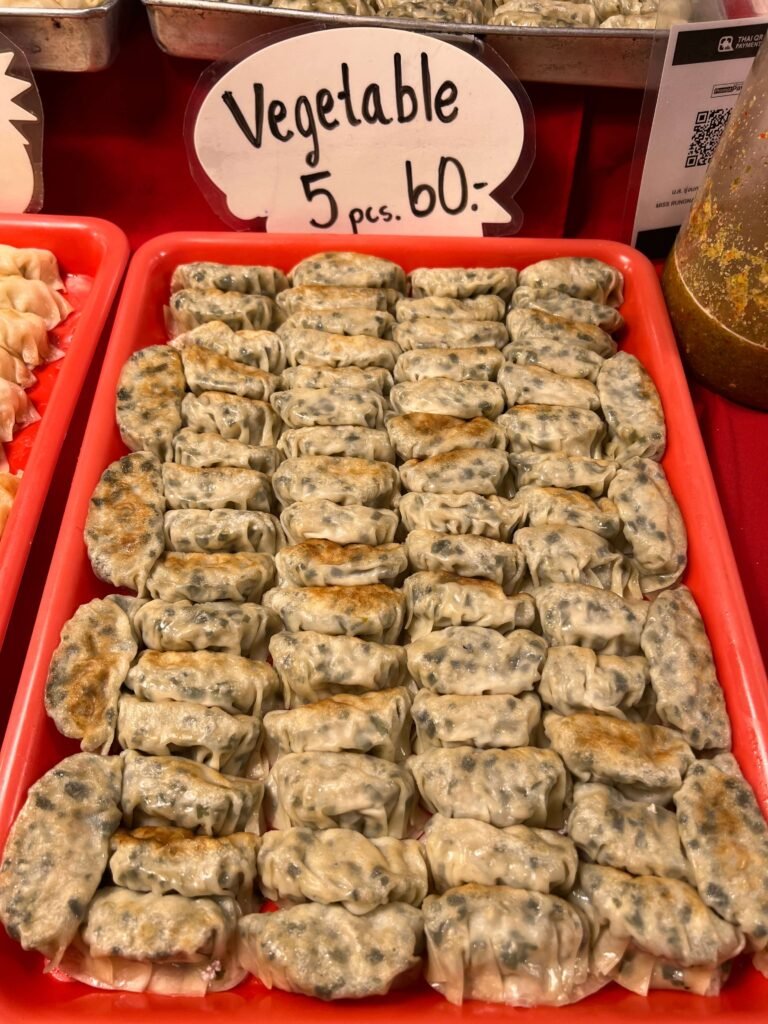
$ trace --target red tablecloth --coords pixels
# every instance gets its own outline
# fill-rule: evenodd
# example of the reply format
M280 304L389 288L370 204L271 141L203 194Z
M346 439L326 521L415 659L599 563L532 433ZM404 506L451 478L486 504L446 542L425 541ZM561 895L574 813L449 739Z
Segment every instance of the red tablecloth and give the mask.
M174 229L215 229L221 226L200 195L189 173L182 137L183 111L203 65L169 58L156 49L142 16L133 23L115 67L93 76L39 75L45 115L45 209L50 212L100 216L118 223L127 233L134 247L153 235ZM622 222L641 93L531 84L529 90L536 113L537 154L535 164L517 199L525 212L523 233L535 236L566 235L624 240ZM733 405L703 388L693 386L696 407L763 654L768 658L768 538L763 511L768 500L765 458L768 453L768 416ZM95 364L86 383L44 511L1 657L0 723L7 715L24 658L99 369Z

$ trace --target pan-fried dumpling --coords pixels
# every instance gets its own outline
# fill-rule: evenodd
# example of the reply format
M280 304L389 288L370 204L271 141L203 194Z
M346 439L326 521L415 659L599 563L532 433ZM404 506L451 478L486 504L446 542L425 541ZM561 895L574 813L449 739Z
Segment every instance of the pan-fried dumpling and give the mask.
M539 721L541 708L537 697L529 693L519 697L508 695L437 695L427 690L420 690L414 698L412 716L416 730L415 752L422 753L436 747L472 746L478 748L506 748L528 746L533 742L532 734Z
M197 345L191 345L180 349L181 360L188 389L197 396L204 392L224 392L251 399L268 400L279 384L279 377L266 371L231 359L210 349Z
M125 681L126 688L145 701L180 701L197 703L204 707L219 708L233 715L260 715L278 706L281 695L280 683L274 669L266 663L229 653L214 653L209 651L169 652L144 650L131 668Z
M654 875L691 882L691 870L682 848L680 836L674 813L659 806L626 799L617 791L605 785L593 783L580 783L575 786L567 826L568 835L589 861L623 870L635 875Z
M395 313L399 323L424 319L431 319L465 321L503 321L506 306L504 300L497 295L484 294L474 297L461 299L448 297L430 296L418 298L403 299L398 303Z
M213 321L201 325L171 340L169 344L180 351L188 347L199 346L227 357L239 363L255 367L263 371L279 375L285 367L285 356L280 338L276 333L265 330L255 330L234 331L223 322Z
M167 314L167 325L172 336L176 336L209 322L222 322L235 331L254 329L263 330L271 327L274 316L274 304L271 298L261 295L246 295L235 291L226 292L213 288L203 289L185 289L177 291L170 296Z
M106 754L110 749L114 735L119 691L138 649L128 615L114 602L97 599L80 606L63 627L59 644L52 655L45 690L45 709L63 735L81 740L81 749Z
M0 378L23 389L31 388L38 380L29 368L20 357L4 348L0 347Z
M416 572L406 580L403 587L407 612L406 626L413 641L435 631L451 626L469 625L490 627L506 634L517 628L531 626L536 615L533 600L527 593L509 597L498 584L484 579L471 579L444 572L424 572Z
M268 988L276 988L325 1000L364 998L387 993L393 987L408 984L420 974L423 927L420 910L403 903L394 903L379 907L364 915L355 915L342 907L308 903L268 914L251 914L241 920L239 954L242 965Z
M509 406L521 405L526 406L537 405L581 408L594 410L599 409L600 403L596 387L587 380L565 377L541 367L512 363L506 365L499 374L498 380Z
M23 806L10 829L0 868L0 917L9 935L26 949L37 949L56 964L76 934L107 865L110 837L119 825L122 766L120 758L81 753L66 758L49 771L30 788Z
M409 381L414 382L434 378L450 379L457 381L470 380L495 381L500 370L504 365L504 358L496 347L473 347L449 349L423 349L404 352L397 361L394 372L394 381L399 382Z
M556 646L549 649L538 689L542 701L561 715L569 715L580 712L589 712L623 718L643 700L649 680L648 662L641 656L623 657L607 654L596 654L592 649L576 646Z
M296 458L289 458L280 465L272 478L272 485L277 498L283 508L304 499L323 498L341 505L361 504L374 508L391 508L396 501L399 489L399 477L396 469L390 464L358 458L322 456L304 456Z
M260 294L272 297L289 286L286 274L273 266L233 265L198 261L179 265L174 270L171 281L171 293L186 289L206 290L215 289L226 292L236 292L244 294Z
M39 420L39 414L21 386L0 378L0 442L10 442L13 438L14 433Z
M272 825L278 829L300 826L321 829L342 827L355 830L370 838L388 835L404 839L410 827L415 800L415 788L410 773L403 767L377 757L354 753L311 752L287 754L279 758L270 773L267 783L267 795Z
M509 336L504 325L494 320L467 320L419 319L396 324L392 331L392 336L403 351L422 349L445 349L492 346L500 349L507 343Z
M360 694L397 687L404 683L406 674L406 650L399 646L376 643L345 635L333 636L311 631L296 633L280 632L270 640L270 656L286 692L286 705L295 708L339 694Z
M365 914L379 906L400 902L419 907L428 891L427 869L421 845L413 839L400 840L388 836L370 839L351 829L327 829L292 828L282 831L270 831L263 839L258 860L259 885L266 898L276 902L285 901L291 904L309 902L327 905L340 904L353 914Z
M552 288L576 298L617 307L623 303L623 276L616 268L594 258L588 257L558 257L537 262L528 266L520 272L519 281L521 286L533 288Z
M402 297L400 291L387 287L339 286L308 284L302 284L291 287L277 296L278 307L288 316L311 310L335 311L349 309L366 309L384 311L393 313L398 300Z
M280 432L280 420L268 402L212 391L197 395L187 394L182 402L182 415L184 424L198 432L218 433L225 438L234 439L249 445L275 445Z
M660 461L666 446L666 425L660 398L651 378L640 362L629 353L620 352L604 362L597 379L597 389L603 414L608 426L608 436L605 448L608 455L621 463L626 462L636 456Z
M425 931L428 948L427 981L451 1003L459 1005L466 999L517 1006L560 1005L575 1001L595 988L589 988L589 935L583 920L575 909L560 897L532 892L524 888L469 884L450 890L441 896L428 896L423 905Z
M388 338L395 322L393 316L388 312L357 307L350 307L343 309L305 309L290 315L277 330L281 336L295 328L324 332L332 334L351 336L367 336L375 338Z
M520 528L515 532L515 541L523 555L534 586L550 583L577 583L612 591L621 596L642 597L637 573L611 545L606 539L588 530L572 526L553 526L546 525Z
M200 509L181 509L165 512L165 531L166 547L168 551L209 553L226 552L261 552L272 555L284 545L285 539L278 519L269 513L235 509L204 510Z
M608 654L633 655L640 652L640 638L649 607L647 602L625 600L612 592L585 585L553 583L538 588L535 597L543 634L552 646L578 645Z
M361 368L356 366L336 367L314 366L292 366L285 369L282 374L282 384L285 389L309 388L316 389L339 387L371 391L383 396L388 395L393 383L392 374L386 369L376 366Z
M614 538L620 529L618 511L614 502L606 498L593 499L576 491L557 487L528 486L518 489L511 504L518 512L520 521L534 527L550 526L575 527L589 531L605 538Z
M276 448L269 446L248 445L236 440L223 438L219 433L199 433L185 426L173 438L173 461L181 465L191 466L195 468L216 468L227 466L251 469L271 475L280 463L280 454Z
M282 549L275 561L280 582L298 586L325 586L334 585L353 586L386 583L393 584L408 568L408 559L402 544L387 544L375 546L364 544L343 545L323 540L310 540Z
M512 342L504 348L503 355L510 362L525 367L538 367L567 378L582 379L595 382L604 361L603 357L588 348L559 341L549 341L542 339Z
M129 828L140 825L172 824L205 835L226 835L244 831L258 834L260 830L260 811L264 790L262 782L226 775L192 760L175 756L145 757L131 749L121 755L124 763L123 784L121 804L124 822Z
M264 657L269 638L279 627L279 620L268 611L256 604L225 601L194 604L186 600L171 602L159 600L152 600L143 605L134 616L134 626L144 645L152 650L163 651L194 651L207 650L232 654L239 654L256 659Z
M548 711L543 717L544 729L549 740L575 777L584 782L602 782L613 786L630 799L636 799L646 803L665 803L680 787L686 771L694 760L691 749L680 735L664 727L624 721L612 717L579 713L566 717Z
M516 545L494 540L484 536L466 535L448 535L429 530L417 529L411 531L406 539L405 545L408 561L413 569L446 572L465 577L477 577L491 580L501 586L505 593L511 594L516 591L525 570L525 559L522 552Z
M453 416L467 421L481 416L494 421L504 409L504 398L500 387L493 382L478 380L463 380L459 381L440 378L431 378L413 382L406 382L395 385L390 393L390 401L393 410L398 413L428 413Z
M482 495L496 495L508 472L508 459L505 452L492 449L474 448L470 449L459 449L432 456L423 460L411 459L400 466L400 477L407 490L420 493L453 494L471 492Z
M199 468L171 463L163 463L162 478L166 501L169 509L200 509L204 510L227 509L251 510L269 513L273 505L273 496L269 476L258 471L236 467Z
M608 305L571 297L554 288L518 287L512 297L513 307L520 308L533 309L549 313L571 323L590 324L610 333L616 333L624 324L624 320L619 311Z
M648 661L650 680L655 696L656 712L662 724L680 731L694 750L715 749L730 749L731 729L722 691L717 677L711 648L703 622L694 598L685 586L674 590L659 593L652 602L641 638L641 646Z
M484 267L468 268L417 268L408 275L413 297L436 296L464 299L487 294L499 295L505 301L509 299L517 284L518 273L514 268L499 267L489 268Z
M264 720L266 750L270 763L287 754L317 751L362 753L392 761L401 761L410 751L410 697L404 688L377 690L362 694L343 693L290 710L270 712Z
M362 505L338 505L326 499L319 498L300 501L287 507L282 513L280 521L290 544L296 544L310 540L322 540L344 545L349 544L383 545L392 543L399 523L397 513L387 509L372 509Z
M406 529L413 532L418 529L451 535L471 535L490 538L497 541L508 541L518 522L515 506L508 500L495 495L484 496L469 492L454 494L437 494L409 492L402 497L398 508L398 512Z
M423 459L461 449L505 449L506 440L502 430L491 420L481 417L466 420L447 415L417 412L404 415L395 415L388 418L386 428L393 446L402 459Z
M248 601L259 602L265 590L273 584L275 576L275 564L272 555L252 553L182 553L170 551L164 553L156 563L147 581L147 589L151 597L166 601L187 600L195 602L226 601Z
M558 828L562 824L563 804L567 789L567 773L559 756L551 750L528 747L505 749L477 750L468 745L449 748L438 748L410 757L406 763L414 778L424 805L429 811L453 818L467 818L484 821L499 827L521 824Z
M620 467L608 488L608 496L617 505L628 557L640 573L640 584L644 592L651 593L671 585L679 579L687 564L687 536L684 521L661 466L649 459L637 458Z
M121 437L126 446L133 451L143 450L152 452L160 461L172 461L172 439L182 425L181 404L185 390L185 379L179 354L167 345L154 345L135 351L124 365L119 377L117 389L116 418Z
M567 489L584 490L596 498L604 494L618 467L617 462L578 455L569 455L558 452L547 452L527 451L510 455L510 469L516 480L517 487L521 489L527 486Z
M392 261L366 254L351 252L322 252L306 258L296 264L290 272L290 281L293 286L306 285L313 285L361 288L392 288L404 293L406 283L404 270Z
M343 335L306 328L291 328L282 330L280 335L289 365L295 366L356 367L363 368L380 367L392 372L401 349L395 341L363 335Z
M592 324L583 322L573 323L540 309L516 307L510 310L506 318L506 325L512 342L529 342L534 345L541 341L554 342L587 349L603 357L609 357L616 352L616 344L609 334Z
M63 290L64 286L56 257L51 251L40 248L24 247L15 247L11 245L3 244L0 248L0 277L22 277L28 280L40 280L54 290Z
M464 884L511 886L538 892L569 891L575 878L578 863L576 849L571 840L551 830L533 829L523 825L516 825L501 829L482 821L449 818L436 814L427 822L423 843L435 890L440 893Z
M346 426L321 426L290 428L283 432L278 443L278 450L287 458L298 458L302 456L342 456L373 461L395 463L396 455L386 432L382 429L348 425Z
M305 630L324 633L330 636L346 635L387 644L395 643L401 633L404 615L405 599L402 592L381 584L366 586L334 586L304 587L282 586L269 591L263 598L263 606L281 616L286 631L296 632Z
M408 644L406 651L409 672L418 685L438 694L479 695L483 694L516 695L533 688L539 679L546 652L546 642L539 636L525 629L516 629L506 637L494 629L475 626L460 626L438 630Z
M278 392L272 396L271 403L287 426L295 428L322 426L362 426L370 428L383 428L385 404L381 396L375 392L347 387L335 386L327 388L299 388Z
M125 587L141 595L144 591L148 575L164 547L163 518L165 503L160 463L150 452L136 452L113 463L103 472L90 500L85 527L85 541L94 574L117 587Z
M556 452L571 456L596 456L600 454L605 426L596 413L590 410L557 405L520 405L512 408L498 418L498 425L505 431L510 452L517 453Z
M35 314L43 320L47 329L52 330L68 317L73 308L61 293L40 280L29 280L22 277L10 276L0 276L0 307L18 312Z

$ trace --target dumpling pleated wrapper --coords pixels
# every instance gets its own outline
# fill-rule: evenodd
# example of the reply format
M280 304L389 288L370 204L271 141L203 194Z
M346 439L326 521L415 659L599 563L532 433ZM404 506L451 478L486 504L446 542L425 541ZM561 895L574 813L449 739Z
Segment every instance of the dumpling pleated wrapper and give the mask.
M594 457L599 455L606 426L595 412L587 409L557 405L534 405L515 406L498 418L498 424L504 431L507 438L510 452L516 453L529 452L557 452L565 455Z
M464 999L519 1006L562 1005L576 1001L600 986L589 979L589 937L585 922L576 910L560 897L533 892L522 888L470 884L449 890L443 896L428 896L423 907L428 953L427 981L451 1003L460 1005Z
M412 774L424 805L431 812L454 818L471 818L487 822L498 827L522 824L538 827L559 828L563 821L563 805L568 789L568 776L561 758L553 751L533 747L481 750L468 746L437 748L409 757L405 764Z
M274 505L271 483L268 476L258 471L236 467L199 468L166 463L162 466L162 478L166 501L169 509L199 509L203 510L232 509L257 511L269 513Z
M535 829L522 825L515 825L500 829L483 821L448 818L437 813L428 821L423 839L424 848L435 890L439 893L466 883L486 886L501 885L546 893L571 890L575 877L578 861L576 848L570 839L551 830Z
M167 345L156 345L143 348L133 353L123 366L117 385L116 417L121 439L131 451L151 451L161 462L173 460L173 438L182 426L181 404L185 391L185 379L179 354Z
M450 451L421 460L411 459L400 466L400 477L405 489L419 493L458 494L469 492L482 495L495 495L500 490L509 470L509 462L505 452L494 449L474 448Z
M600 405L597 388L587 380L566 377L537 366L512 363L505 366L499 374L498 380L509 406L520 405L526 406L537 405L581 408L594 410L599 409Z
M13 438L14 433L39 420L41 417L21 386L0 378L0 442L10 442Z
M58 351L51 346L47 328L43 318L33 313L22 313L10 308L0 308L0 346L21 360L29 367L35 367L58 356Z
M495 381L499 372L505 364L503 357L496 347L471 347L467 348L411 350L403 353L397 361L394 372L394 381L399 382L414 382L435 378L451 379L457 381L471 380L488 381Z
M270 446L248 445L236 440L223 438L220 434L211 432L198 432L186 426L176 434L173 440L173 456L172 461L178 464L198 468L210 468L233 467L250 469L272 475L282 458L276 448Z
M517 628L531 627L535 618L534 600L527 593L508 597L499 585L485 579L471 579L444 572L421 571L414 574L405 581L403 588L407 610L406 627L414 641L436 630L452 626L488 626L506 635Z
M392 903L357 916L342 907L308 903L274 913L248 915L239 922L239 956L241 964L268 988L276 988L325 1000L363 998L385 994L394 987L405 987L420 976L423 927L421 911L404 903Z
M368 368L377 367L392 371L401 352L400 346L395 341L363 335L343 335L306 328L292 328L281 332L281 338L289 365L293 367L305 365L335 368L350 367Z
M679 829L685 851L690 862L695 883L704 902L721 917L735 925L746 935L750 949L756 951L755 966L768 977L768 827L753 792L732 755L722 754L711 760L697 761L689 770L683 785L674 798Z
M295 633L280 632L271 639L269 649L275 668L286 691L286 705L295 708L339 694L360 694L397 687L404 683L406 675L406 652L402 647L363 640L348 636L334 636L312 631Z
M271 403L285 424L295 428L319 426L362 426L372 428L383 428L385 404L381 396L375 392L348 387L335 386L323 388L297 388L278 392L272 396Z
M113 742L119 692L137 652L137 644L128 615L114 602L97 599L80 606L63 627L59 643L51 659L45 690L45 709L63 735L80 740L82 750L107 754Z
M265 662L252 660L238 655L205 651L183 652L150 651L142 652L125 679L126 688L147 701L176 701L193 702L205 707L219 708L231 714L247 714L260 715L280 705L281 687L274 669Z
M483 536L465 535L448 535L430 530L416 529L408 534L405 545L408 561L414 570L442 571L461 576L488 579L501 586L506 594L515 593L525 570L525 560L522 550L514 544L506 543Z
M268 513L250 510L228 509L205 510L201 509L180 509L166 512L164 520L166 547L169 552L230 553L249 553L258 552L273 555L284 545L285 539L278 518Z
M145 757L131 749L123 753L124 771L121 803L124 824L130 828L143 825L172 825L192 830L198 834L216 836L245 832L259 834L261 806L265 787L258 781L230 776L188 759L176 756Z
M212 288L198 290L185 288L170 295L166 318L167 326L172 338L208 322L221 322L234 331L268 329L272 326L275 310L273 299L260 295L247 295L237 292L227 292Z
M393 542L399 523L398 514L388 509L372 509L362 505L340 505L322 498L301 501L289 506L282 512L280 521L289 543L298 544L304 541L319 540L340 544L387 545Z
M279 377L266 371L235 361L228 357L198 345L181 348L180 353L187 386L192 393L198 395L204 392L226 392L250 399L267 400L279 385Z
M593 933L592 962L597 974L609 975L623 987L644 996L650 988L672 988L691 991L701 995L718 995L722 976L716 968L742 951L744 939L736 929L707 908L693 887L682 881L648 876L634 877L610 867L581 863L572 902L589 917Z
M364 368L355 366L339 367L311 366L294 366L286 368L281 375L282 385L285 389L305 388L314 389L340 387L371 391L383 396L388 394L393 384L392 374L382 367L373 366Z
M182 652L207 650L240 655L255 659L264 658L269 638L279 627L279 619L268 610L256 604L225 601L194 604L185 600L172 602L153 599L139 609L134 618L134 627L144 646L157 651L178 651Z
M407 645L406 652L409 672L418 685L438 694L459 694L476 696L481 694L516 695L533 688L539 680L547 649L544 639L526 629L516 629L505 637L495 629L473 626L457 626L435 631Z
M287 316L310 310L337 311L347 309L367 309L394 313L396 305L402 296L398 290L386 287L342 286L301 284L293 286L278 295L276 300L279 308Z
M530 308L549 313L566 321L579 324L586 323L612 334L624 326L624 319L616 309L607 305L571 297L554 288L540 288L518 287L513 295L512 303L515 308Z
M353 252L321 252L302 260L292 268L289 275L292 286L313 285L364 288L392 288L404 293L406 284L405 274L402 268L393 262L376 256Z
M56 257L51 251L40 248L26 247L19 247L5 244L0 246L0 277L12 277L19 276L29 280L40 280L54 290L63 290L64 286Z
M403 351L413 350L448 349L492 346L500 349L508 342L509 336L505 326L496 320L419 319L397 324L393 327L392 336Z
M236 440L249 445L274 445L279 437L281 426L280 419L268 402L215 391L206 391L199 395L187 394L182 402L182 414L184 425L200 432L219 433L222 437Z
M264 720L266 750L270 763L287 754L317 751L362 753L394 762L401 760L410 753L410 696L405 688L376 690L360 695L344 693L291 710L270 712Z
M520 528L515 533L514 538L527 566L534 587L550 583L567 583L582 584L638 599L642 597L637 571L606 539L588 530L573 526L557 526L545 525Z
M661 466L652 460L637 458L620 467L608 488L608 496L615 503L618 510L628 557L638 569L641 587L645 593L651 593L674 584L685 570L687 563L687 536L684 521Z
M496 541L508 541L519 520L515 507L509 500L494 495L484 496L469 492L454 494L437 494L409 492L402 497L398 508L398 512L406 529L410 531L423 530L436 532L443 535L470 535L490 538Z
M512 505L519 513L520 522L534 527L547 526L575 527L589 531L605 538L614 538L621 528L617 507L614 502L606 498L593 499L576 491L555 487L545 487L528 485L517 490Z
M517 284L518 274L516 269L503 267L491 267L457 268L417 268L408 275L413 297L436 296L464 299L480 295L491 294L498 295L505 300L509 299Z
M628 798L648 803L666 803L680 787L686 772L695 759L690 747L678 733L664 727L623 721L613 717L580 713L566 717L548 711L543 718L544 730L552 746L560 755L575 778L585 782L595 781L612 785Z
M592 257L559 257L544 260L531 264L521 271L519 277L520 285L533 288L553 288L573 297L618 307L623 303L623 275L616 268Z
M529 342L534 345L539 341L555 342L589 350L603 357L609 357L616 352L616 344L609 334L592 324L583 322L570 322L543 310L517 307L510 310L506 318L506 325L512 342Z
M21 481L21 474L14 474L0 471L0 537L4 530L11 512Z
M594 783L580 783L575 786L566 831L588 861L621 869L635 875L653 875L691 882L691 869L682 848L680 836L674 813L659 806L626 799L620 793L608 786Z
M277 498L283 508L295 502L313 498L323 498L341 505L361 504L374 508L391 508L396 502L399 492L399 476L397 470L390 464L355 458L323 456L304 456L288 459L280 465L272 478L272 485Z
M561 715L588 712L624 718L641 703L650 680L648 663L644 657L636 656L628 657L606 654L596 654L592 649L576 646L556 646L550 648L542 672L538 693L544 703Z
M113 463L103 472L90 500L85 527L85 543L94 573L101 579L117 587L125 587L140 595L144 594L147 577L164 547L163 518L165 503L161 465L155 456L148 452L136 452Z
M324 633L330 636L347 635L386 644L395 644L401 632L405 611L405 599L402 592L381 584L366 586L329 586L307 587L281 586L267 592L263 600L264 607L280 616L286 630L293 632L308 631Z
M41 280L28 280L22 277L0 276L0 308L10 309L20 313L30 313L41 317L47 329L52 330L65 320L72 311L72 306L59 292Z
M375 546L364 544L342 545L323 540L310 540L282 549L275 561L280 582L302 587L334 585L353 586L387 583L393 584L408 568L408 559L403 546L399 544L386 544Z
M388 338L395 322L394 317L388 312L360 307L350 307L343 309L305 309L290 315L278 329L278 333L282 336L296 328L303 330L310 330L345 336L366 336L374 338Z
M532 735L540 719L541 707L537 697L529 693L518 697L507 695L437 695L425 689L418 692L414 698L412 716L416 730L415 753L423 753L434 748L444 747L471 746L479 749L494 748L509 748L527 746L533 743Z
M651 378L640 362L633 356L625 352L620 352L604 362L597 379L597 388L603 413L608 425L607 454L621 462L626 462L636 456L660 460L666 447L666 425L660 398Z
M504 348L503 355L508 362L524 367L537 367L567 378L585 380L595 382L604 362L604 358L587 348L563 342L537 339L523 342L513 342Z
M20 357L0 346L0 378L25 389L31 388L37 381L36 377Z
M413 779L406 768L376 757L354 753L311 752L286 754L278 759L267 780L267 812L273 827L282 830L296 825L319 829L343 827L355 830L370 838L389 836L402 839L408 834L412 821L415 799L415 787Z
M717 750L730 749L731 730L723 693L717 677L711 646L696 602L686 586L657 594L651 605L640 643L648 661L650 680L655 696L656 711L662 724L679 730L694 750L712 749Z
M397 304L395 314L399 323L425 319L431 319L465 321L502 321L505 311L505 301L496 295L482 295L475 297L460 299L456 298L431 296L419 298L403 299Z
M543 635L552 646L577 645L608 654L633 655L640 652L640 638L649 607L647 602L625 600L612 592L581 584L554 583L539 587L535 595L536 605L539 613Z
M390 393L390 402L393 410L400 414L419 413L428 413L453 416L467 421L481 416L494 421L504 409L504 397L501 388L493 382L480 380L463 380L459 381L441 378L430 378L414 382L404 382L395 385Z
M403 415L394 415L387 419L386 427L392 444L402 459L423 459L461 449L506 449L506 440L502 430L490 420L484 417L478 417L467 420L441 414L416 412Z
M510 470L519 489L528 486L581 490L596 498L604 494L618 467L614 461L578 455L571 455L555 452L548 453L528 451L510 455Z
M226 324L219 321L214 321L203 324L173 339L169 343L172 347L180 351L186 348L198 346L224 356L241 364L245 364L269 373L280 374L285 367L285 356L280 338L275 332L264 330L255 330L234 331Z
M428 891L427 867L421 845L414 839L399 840L388 836L370 839L351 829L314 830L306 828L291 828L283 831L270 831L263 839L258 859L259 886L268 900L296 903L340 904L352 914L365 914L379 906L399 901L419 908Z
M258 603L266 589L274 584L275 566L272 555L251 553L191 553L165 552L155 565L147 581L147 588L151 597L165 601L188 600L195 602L226 601L250 601Z
M107 865L110 837L119 825L122 766L120 758L80 753L64 759L30 787L24 804L10 829L0 868L0 917L9 935L26 949L37 949L56 964L78 930Z
M286 458L299 458L305 456L334 456L365 459L371 461L395 463L396 455L385 429L348 425L346 426L320 426L293 428L284 430L278 442L278 450Z
M171 292L187 289L207 290L212 288L227 292L236 292L246 294L260 294L272 297L289 286L286 274L273 266L235 265L199 261L179 265L175 268L171 281Z

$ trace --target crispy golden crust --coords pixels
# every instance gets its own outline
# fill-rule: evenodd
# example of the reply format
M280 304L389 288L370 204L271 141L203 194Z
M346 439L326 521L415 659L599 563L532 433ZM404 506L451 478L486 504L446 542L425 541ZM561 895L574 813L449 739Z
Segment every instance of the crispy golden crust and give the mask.
M401 546L397 544L387 544L375 546L364 544L354 544L344 545L325 540L309 540L284 549L281 554L297 562L311 562L326 566L334 566L362 561L379 555L383 557L394 554L400 550Z

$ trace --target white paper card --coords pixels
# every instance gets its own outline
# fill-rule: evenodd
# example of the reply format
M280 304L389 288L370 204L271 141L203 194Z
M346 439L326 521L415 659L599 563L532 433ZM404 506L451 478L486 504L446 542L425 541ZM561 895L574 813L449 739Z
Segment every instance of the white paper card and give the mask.
M29 66L23 53L4 36L0 35L0 212L11 213L39 210L42 204L42 113L39 96Z

